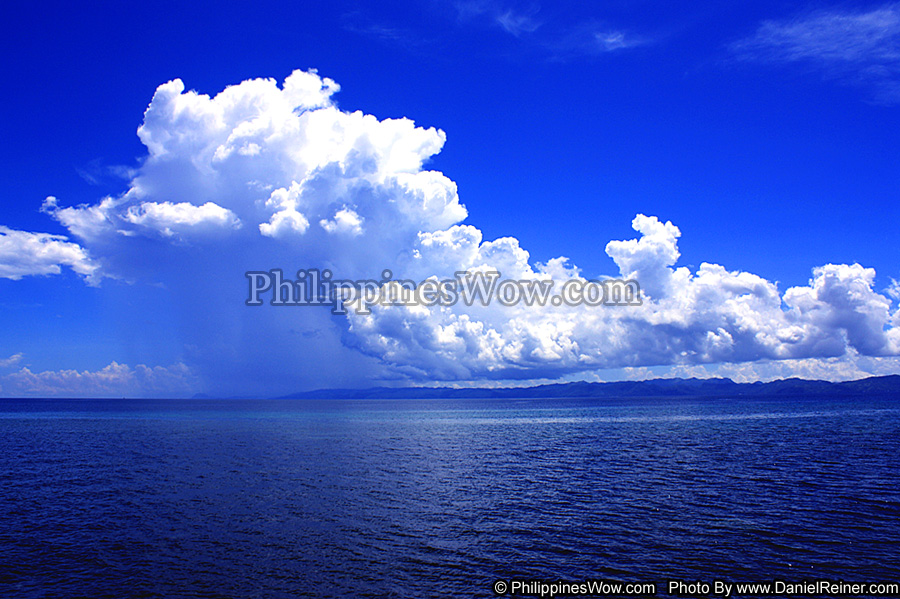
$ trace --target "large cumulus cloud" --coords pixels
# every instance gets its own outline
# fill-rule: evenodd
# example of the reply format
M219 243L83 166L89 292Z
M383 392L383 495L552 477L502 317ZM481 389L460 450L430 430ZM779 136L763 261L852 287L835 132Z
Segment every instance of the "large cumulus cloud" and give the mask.
M299 259L340 268L347 276L369 272L369 267L389 263L410 246L420 231L447 228L466 217L466 210L459 202L455 184L442 174L422 169L423 163L442 148L446 136L441 130L420 128L409 119L379 119L361 112L341 112L330 99L340 86L314 72L295 71L280 87L273 79L250 80L228 88L213 97L186 90L180 79L159 86L137 132L149 152L125 193L90 205L61 207L56 198L48 198L43 208L96 253L108 273L131 275L136 265L127 248L139 247L143 255L174 245L193 248L242 245L246 252L262 247L285 263Z
M562 257L536 265L514 237L486 241L477 227L463 222L467 215L453 180L425 166L446 142L443 130L419 127L410 119L388 119L340 110L333 100L339 84L312 71L295 71L280 85L272 79L247 80L212 97L189 90L177 79L159 86L137 132L148 152L123 193L87 205L67 205L64 198L47 197L42 210L64 226L74 240L34 233L0 231L30 252L28 260L1 255L4 276L54 273L64 263L94 282L108 276L108 285L133 285L136 311L140 310L141 285L165 286L173 298L184 359L205 389L219 393L274 393L302 388L365 384L393 378L421 381L551 378L609 368L840 358L845 355L888 356L900 353L897 306L874 289L874 272L857 264L815 267L809 285L785 290L754 274L704 262L696 271L677 266L679 228L652 216L638 215L633 222L638 238L610 242L605 249L619 270L609 274L640 281L644 304L629 307L464 305L444 306L375 306L370 314L333 315L325 308L247 308L245 270L328 268L344 279L378 278L385 267L404 278L446 277L465 269L501 271L503 278L563 281L582 279L579 269Z

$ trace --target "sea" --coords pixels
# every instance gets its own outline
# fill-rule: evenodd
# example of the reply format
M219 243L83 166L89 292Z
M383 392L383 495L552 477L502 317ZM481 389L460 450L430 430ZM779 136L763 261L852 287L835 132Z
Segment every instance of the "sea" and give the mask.
M372 598L610 596L702 597L729 596L900 596L888 585L900 582L900 398L679 398L658 399L198 400L0 399L0 598ZM785 584L881 584L847 595L847 587L793 587L787 594L734 584L777 582ZM584 592L586 582L609 583Z

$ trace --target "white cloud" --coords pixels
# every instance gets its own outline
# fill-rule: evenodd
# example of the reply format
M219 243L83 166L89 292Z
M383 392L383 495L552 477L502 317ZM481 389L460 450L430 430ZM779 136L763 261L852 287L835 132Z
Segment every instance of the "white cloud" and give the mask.
M443 147L446 137L440 129L416 127L409 118L379 120L361 112L346 113L336 109L330 97L340 86L312 72L294 71L280 88L273 79L256 79L229 87L214 97L187 90L179 79L161 85L153 97L138 134L150 153L123 194L89 205L62 207L55 198L48 199L43 209L104 258L108 272L133 275L134 261L121 260L126 239L158 232L165 239L143 242L140 253L145 262L153 253L168 253L165 247L199 232L227 232L236 248L244 255L272 256L263 239L274 238L288 244L279 246L284 260L298 255L309 261L335 261L351 274L371 264L377 269L412 245L419 231L449 227L466 217L466 210L459 202L456 185L443 174L422 169L424 162ZM323 236L339 232L366 239L368 264L360 264L358 248L337 248ZM388 236L378 226L367 236L368 223L394 223ZM321 225L309 231L311 222ZM186 199L175 204L170 198Z
M854 354L865 358L900 354L900 316L889 298L874 291L874 271L858 265L827 265L815 269L810 284L780 292L775 284L756 275L706 263L694 270L677 266L679 228L652 216L637 215L632 224L639 235L636 239L611 241L606 248L624 278L636 278L647 293L643 306L527 306L377 307L368 315L332 316L327 309L246 307L247 270L329 268L338 278L371 279L389 268L397 279L445 278L460 270L499 270L505 278L555 281L584 280L578 268L561 257L536 265L515 237L487 240L476 226L462 223L467 214L452 180L424 165L447 141L442 130L418 127L410 119L379 119L361 112L342 112L330 100L338 85L311 72L296 71L280 86L273 80L250 80L228 88L213 97L188 91L178 79L158 87L138 132L149 152L124 192L89 205L63 207L49 197L42 208L81 241L80 246L57 236L18 232L16 247L34 244L57 248L54 257L36 261L48 269L66 264L87 277L103 274L162 287L170 293L186 363L207 392L228 394L279 394L310 387L367 385L386 379L469 381L556 378L621 367L682 366L766 361L803 368L804 360L842 360ZM144 371L114 364L98 373L33 373L24 369L3 383L5 394L15 380L22 389L80 388L117 396L116 385L137 385ZM126 307L139 319L148 310L137 284ZM22 263L17 250L6 261Z
M799 62L814 65L828 78L836 78L849 83L870 86L874 91L876 100L887 103L900 102L900 4L888 4L866 11L819 11L790 20L763 22L753 36L733 43L730 48L740 59L775 62Z
M240 220L231 211L211 202L198 206L185 202L174 204L170 202L143 202L138 205L129 206L122 217L130 223L156 231L168 237L196 230L225 229L234 229L240 227Z
M605 30L603 31L595 31L594 36L598 49L602 51L609 52L635 47L647 43L646 39L638 37L620 30Z
M593 20L583 21L573 25L557 26L551 21L545 21L538 18L539 8L536 4L522 8L514 8L489 0L468 0L454 2L460 20L467 21L479 18L487 21L513 36L533 44L557 59L564 59L576 56L594 56L636 47L649 43L649 38Z
M41 211L52 216L70 231L74 236L87 240L96 239L106 232L114 229L112 218L115 210L122 202L110 197L105 198L95 205L82 204L77 207L59 207L57 198L49 195L44 201L41 207Z
M891 282L890 286L886 290L889 296L895 300L900 300L900 281L895 279L891 278Z
M606 247L606 252L614 260L624 279L634 279L639 280L644 293L654 298L664 297L668 294L676 274L670 267L675 264L680 255L677 246L677 239L681 234L679 229L670 222L662 223L655 217L648 217L641 214L633 220L632 225L635 230L641 233L641 238L623 241L610 241Z
M439 129L418 127L408 118L380 120L369 114L337 110L331 99L337 84L312 72L294 71L280 87L274 80L251 80L229 87L214 97L187 90L178 79L159 86L147 110L138 135L149 151L123 193L87 205L69 206L49 197L43 210L62 224L103 264L104 273L124 280L159 285L169 291L181 328L184 350L207 383L231 395L263 385L286 392L321 382L325 372L349 382L385 372L375 361L341 344L341 328L328 313L308 309L283 312L253 311L244 306L245 271L280 267L291 273L300 268L330 268L344 278L368 278L409 258L420 232L446 229L467 217L455 184L443 174L423 169L425 162L442 148L447 136ZM131 305L139 317L142 298L134 297ZM309 352L308 339L315 339L316 351Z
M541 27L543 23L535 17L539 11L537 4L522 8L506 6L502 3L491 0L455 0L454 4L458 18L463 21L481 18L510 34L517 37L533 33Z
M363 231L362 227L364 219L360 216L352 209L345 206L335 212L334 217L330 220L320 220L320 226L328 232L338 234L344 234L352 236L359 236Z
M62 266L67 266L91 282L96 283L98 266L91 258L88 252L76 243L69 242L65 236L19 231L0 226L0 277L17 280L25 276L59 274Z
M95 398L118 397L188 397L198 391L198 380L188 367L181 363L166 367L148 367L142 364L132 368L127 365L114 362L97 371L86 371L68 370L33 372L26 366L16 372L0 377L0 391L6 397L91 397Z
M351 330L359 347L412 377L481 378L549 377L596 369L664 365L686 365L767 360L804 360L810 358L840 358L847 355L886 356L900 355L900 330L894 328L890 299L873 291L874 271L857 265L828 265L816 268L808 286L794 287L780 295L776 285L758 276L705 263L695 272L673 266L678 257L677 239L681 232L671 223L638 214L633 223L641 238L608 243L607 252L617 262L622 278L634 278L650 290L642 306L503 306L496 302L487 307L476 304L429 309L418 306L374 306L370 315L350 314ZM474 228L457 227L446 232L421 236L417 254L441 276L463 268L496 269L505 277L534 278L547 273L527 265L527 254L515 243L481 242L480 233ZM572 268L563 277L579 277ZM556 288L563 282L557 273Z
M18 364L23 358L23 353L16 353L5 359L0 359L0 368L7 368L12 367Z
M306 217L297 210L298 203L302 188L300 184L293 182L289 188L279 188L271 193L265 204L272 212L269 222L259 223L259 229L262 234L269 237L280 237L291 234L304 234L310 225Z
M557 59L563 59L578 56L595 56L611 54L653 43L651 38L615 27L611 27L606 23L588 21L579 24L564 32L555 39L549 39L544 43Z
M495 16L497 24L507 32L517 37L529 33L533 33L541 26L541 22L534 18L535 10L528 13L518 12L511 9L508 9Z
M846 344L866 355L892 355L900 353L900 329L889 327L891 301L873 290L875 271L858 265L839 265L830 264L813 269L814 277L809 287L789 288L785 294L785 301L791 308L797 319L822 332L821 337L826 340L831 335L830 342ZM845 337L839 340L833 337L835 331L841 331Z

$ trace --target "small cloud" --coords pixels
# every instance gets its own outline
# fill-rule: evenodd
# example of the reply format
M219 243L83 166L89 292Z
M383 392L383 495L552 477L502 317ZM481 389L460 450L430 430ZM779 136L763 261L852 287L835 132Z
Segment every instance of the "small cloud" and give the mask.
M522 9L503 6L499 3L486 0L468 0L454 2L458 18L462 21L468 21L474 19L487 19L492 23L515 37L520 37L526 34L534 33L543 23L534 17L539 11L539 7L535 5Z
M531 34L531 41L547 50L556 58L564 58L576 55L596 55L635 47L647 43L649 39L594 21L585 21L569 27L552 27L552 22L543 28L545 22L535 18L540 9L534 5L526 9L507 8L493 2L482 0L470 0L455 3L458 15L461 20L469 20L479 18L488 18L495 24L508 33L518 38Z
M177 234L192 231L215 229L235 229L241 226L240 220L232 211L210 202L197 206L187 202L176 203L168 202L143 202L139 205L134 205L128 208L123 218L132 224L156 231L167 237L171 237Z
M362 227L364 219L352 209L345 206L337 211L331 220L321 219L319 225L329 233L337 233L344 234L355 237L363 233Z
M731 44L730 49L739 60L778 63L805 63L818 69L824 78L840 80L845 83L872 87L875 100L889 104L900 103L900 4L890 4L865 12L820 11L789 20L763 22L754 35Z
M600 49L609 52L634 47L646 43L643 39L628 35L623 31L614 31L595 32L595 38Z
M496 22L507 32L517 37L527 33L533 33L541 26L541 22L534 19L532 15L513 11L514 10L507 10L496 17Z
M8 368L17 365L23 358L23 353L17 353L5 359L0 359L0 368Z
M62 266L67 266L91 282L98 280L98 266L90 257L88 251L76 243L70 242L66 236L14 230L0 225L0 278L18 280L25 276L59 274ZM47 200L55 202L55 197Z
M579 56L596 56L633 48L651 43L652 39L637 34L596 22L592 21L582 23L572 28L558 39L549 41L545 43L557 59L562 59Z
M269 221L259 224L259 229L262 235L269 237L277 238L296 234L303 235L309 227L309 221L298 209L299 200L302 193L302 186L293 182L290 188L280 188L272 192L265 205L273 211Z
M888 295L896 301L900 301L900 281L895 279L891 278L891 283L887 290Z

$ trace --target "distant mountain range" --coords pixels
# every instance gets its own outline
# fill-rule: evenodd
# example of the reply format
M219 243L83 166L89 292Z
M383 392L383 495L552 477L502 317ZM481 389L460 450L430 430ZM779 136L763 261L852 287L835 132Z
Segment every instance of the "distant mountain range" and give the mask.
M764 397L896 395L900 398L900 375L890 375L836 383L793 378L769 382L739 383L723 378L701 379L656 379L640 381L625 381L601 383L577 382L517 388L383 387L364 389L323 389L286 395L282 399L419 399L442 398L611 398L636 397Z

